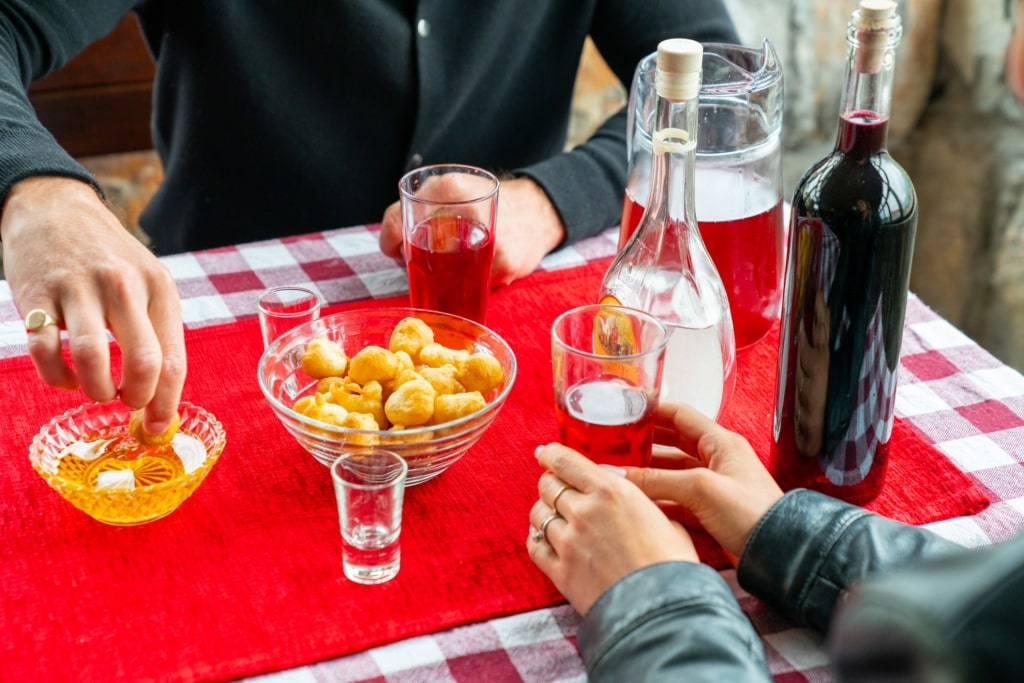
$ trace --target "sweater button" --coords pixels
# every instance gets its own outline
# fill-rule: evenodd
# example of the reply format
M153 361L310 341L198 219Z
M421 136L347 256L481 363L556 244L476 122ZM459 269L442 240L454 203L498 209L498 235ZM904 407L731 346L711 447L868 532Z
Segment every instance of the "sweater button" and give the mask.
M425 38L429 36L430 32L430 23L424 19L419 19L417 26L417 32L420 37Z

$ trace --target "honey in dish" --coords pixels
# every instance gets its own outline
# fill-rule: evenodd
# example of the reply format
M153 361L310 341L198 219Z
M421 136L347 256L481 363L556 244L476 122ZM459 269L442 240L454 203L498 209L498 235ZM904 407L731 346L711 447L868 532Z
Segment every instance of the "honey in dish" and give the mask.
M176 433L170 443L159 445L141 444L122 428L85 436L64 449L57 464L57 476L67 482L78 484L87 490L71 496L85 499L98 493L105 494L101 520L113 524L133 524L161 517L173 510L191 491L185 483L187 475L202 467L207 458L206 448L199 439L184 433ZM182 480L182 485L157 486Z
M112 439L101 437L82 442L97 444L107 441L97 458L89 459L69 452L61 458L58 467L58 475L67 480L95 489L126 489L152 485L170 481L185 474L182 461L170 443L158 446L145 446L128 437L119 436Z

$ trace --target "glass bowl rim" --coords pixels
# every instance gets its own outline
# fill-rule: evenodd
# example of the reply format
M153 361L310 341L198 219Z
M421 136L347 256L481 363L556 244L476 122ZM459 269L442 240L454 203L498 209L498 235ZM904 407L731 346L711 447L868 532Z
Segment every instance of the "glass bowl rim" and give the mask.
M221 422L213 413L199 405L186 401L181 401L178 406L179 414L183 408L195 411L206 425L212 428L216 436L213 449L207 449L207 456L201 466L190 472L170 480L134 489L107 489L101 490L61 477L58 473L45 471L38 460L43 458L45 433L56 424L77 414L81 414L108 404L103 402L89 401L70 408L48 420L34 436L29 448L29 459L34 470L52 486L60 491L76 492L96 496L102 496L114 498L129 498L141 495L151 495L186 484L190 485L197 479L201 480L212 468L223 452L226 444L226 432ZM127 417L135 410L127 406L110 411L114 413L126 411L125 427L127 427Z
M257 366L257 379L262 392L276 413L302 425L304 431L315 428L318 432L336 435L374 435L382 438L381 447L397 448L403 444L391 442L391 438L421 435L460 427L478 420L492 412L505 401L515 382L518 369L518 360L512 347L503 337L486 325L458 315L433 310L403 306L387 306L389 307L349 309L335 312L295 327L274 340L264 351ZM296 338L307 336L315 326L329 325L332 320L355 314L396 314L400 312L408 313L400 317L413 317L421 313L467 324L477 332L492 337L505 350L510 361L502 388L483 408L445 423L432 424L398 430L373 430L344 427L315 420L295 411L274 396L264 379L264 368L268 359ZM413 442L409 445L422 445L423 442Z

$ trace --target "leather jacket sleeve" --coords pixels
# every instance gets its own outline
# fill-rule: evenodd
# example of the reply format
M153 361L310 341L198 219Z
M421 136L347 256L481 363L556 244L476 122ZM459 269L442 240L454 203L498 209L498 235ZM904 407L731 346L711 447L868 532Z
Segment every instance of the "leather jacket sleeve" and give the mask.
M950 681L1019 681L1024 673L1024 650L1021 646L1024 629L1024 536L1003 544L930 561L875 578L854 591L838 611L831 629L831 657L838 679L845 682L889 680Z
M737 567L738 581L743 588L764 600L796 622L825 632L837 604L852 584L871 575L904 566L916 560L951 556L964 551L963 547L946 540L923 528L906 525L880 516L864 509L809 490L795 490L786 494L764 516L750 535Z
M923 528L902 524L818 493L797 489L780 498L754 529L741 556L737 574L740 585L800 623L825 631L834 617L829 644L834 673L839 681L1016 681L1024 670L1024 651L1019 642L1024 623L1024 537L981 550L968 550ZM608 589L586 615L579 631L579 643L591 680L770 680L759 639L722 578L707 566L685 563L664 563L633 572Z
M771 681L760 639L737 603L730 588L715 570L697 563L672 562L649 566L623 577L605 592L587 613L578 631L578 640L590 681L635 681L674 680L719 682L724 681Z
M786 495L769 511L749 538L738 568L739 584L800 622L823 630L829 626L830 659L837 679L845 683L867 681L1017 681L1024 670L1024 648L1020 648L1024 618L1024 536L990 548L967 550L924 529L901 524L816 493L796 490Z

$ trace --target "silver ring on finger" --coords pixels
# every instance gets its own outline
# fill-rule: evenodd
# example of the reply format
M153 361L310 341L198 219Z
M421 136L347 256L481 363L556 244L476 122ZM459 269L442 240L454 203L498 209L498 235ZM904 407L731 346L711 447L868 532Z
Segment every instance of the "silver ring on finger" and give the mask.
M553 510L541 523L538 532L544 541L549 543L546 533L550 523L556 519L564 519L561 514Z

